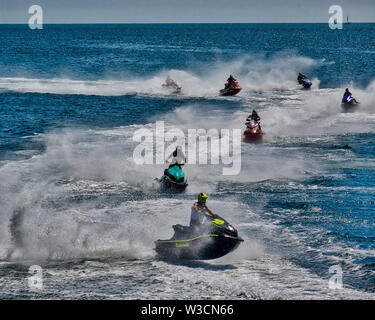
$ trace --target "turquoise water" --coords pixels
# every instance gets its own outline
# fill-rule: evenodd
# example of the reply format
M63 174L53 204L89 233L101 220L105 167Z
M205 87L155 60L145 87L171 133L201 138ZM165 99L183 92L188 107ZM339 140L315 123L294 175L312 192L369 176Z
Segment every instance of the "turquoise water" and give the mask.
M86 298L165 299L243 298L247 299L298 298L373 298L375 273L375 170L375 24L345 24L343 30L330 30L327 24L157 24L153 25L46 25L43 30L30 30L24 25L0 25L0 271L4 284L0 289L0 298ZM241 143L241 171L238 175L222 176L222 165L186 165L183 169L190 185L184 194L171 195L160 192L153 179L162 175L165 165L136 165L132 158L135 145L133 135L140 128L154 129L156 121L164 121L166 128L191 129L244 129L244 120L253 107L259 111L266 136L262 144ZM246 240L237 251L221 259L209 262L172 264L158 259L153 250L153 240L172 236L172 223L188 224L191 205L200 191L208 193L208 206L235 225ZM36 293L24 286L30 264L41 264L45 273L44 290ZM243 89L236 97L222 97L218 94L229 74L234 74ZM339 104L346 86L361 103L355 112L345 113ZM340 266L343 271L343 290L332 290L328 287L331 266ZM174 94L161 87L168 74L183 86L181 94ZM301 90L295 81L299 71L305 74L314 82L311 91Z

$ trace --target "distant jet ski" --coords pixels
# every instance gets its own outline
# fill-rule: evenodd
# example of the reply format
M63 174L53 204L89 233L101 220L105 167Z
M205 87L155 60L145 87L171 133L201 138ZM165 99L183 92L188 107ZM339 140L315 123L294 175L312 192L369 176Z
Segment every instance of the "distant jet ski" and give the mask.
M244 134L244 139L250 141L258 141L258 142L262 140L264 134L265 134L262 130L260 126L260 123L253 120L251 120L245 123L247 127L243 134Z
M185 177L184 173L181 168L177 165L173 165L164 171L164 175L158 180L160 184L163 191L169 190L174 191L184 191L188 185L187 180Z
M241 90L242 89L239 85L236 79L231 75L230 76L227 80L227 83L225 84L225 88L220 90L220 94L224 96L232 96L238 94Z
M223 96L233 96L237 94L241 91L242 88L238 86L234 87L228 88L225 88L220 90L220 94Z
M354 99L352 95L347 95L345 96L344 96L342 100L342 104L347 105L355 105L360 103L355 99Z
M354 110L359 103L351 94L350 95L346 95L343 97L341 105L342 107L345 111L349 111Z
M221 257L236 249L243 240L238 234L237 230L220 216L216 215L205 215L205 220L199 227L191 227L179 225L174 225L173 227L175 234L170 240L159 240L155 241L155 250L161 257L176 260L203 260L216 259Z
M312 85L312 83L305 75L300 72L298 75L297 79L298 83L304 87L305 89L309 89Z
M174 92L172 93L180 93L182 89L182 87L181 86L177 84L177 82L173 80L168 76L165 83L161 85L163 86L162 87L170 89Z
M312 83L309 79L305 78L306 79L302 79L302 85L305 89L309 89L312 85Z

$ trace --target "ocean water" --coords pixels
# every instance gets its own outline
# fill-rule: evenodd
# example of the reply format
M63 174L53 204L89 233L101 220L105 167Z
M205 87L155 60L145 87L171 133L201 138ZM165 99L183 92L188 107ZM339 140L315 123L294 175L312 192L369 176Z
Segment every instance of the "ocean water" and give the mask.
M327 24L139 24L133 25L45 25L43 30L30 30L26 25L0 25L0 299L362 299L375 299L375 24L350 24L339 30L330 30ZM187 164L184 169L189 185L184 194L162 194L152 179L162 175L165 165L136 165L132 158L135 145L133 135L139 128L154 129L156 121L164 121L166 128L191 129L244 129L244 120L253 107L259 111L266 136L262 144L241 143L241 171L238 175L222 176L223 165ZM208 206L233 224L245 240L237 250L220 259L210 261L172 262L159 259L153 249L155 240L172 237L172 224L189 222L191 206L200 191L209 194ZM220 97L218 93L230 73L237 78L243 89L236 97ZM355 112L345 113L339 104L346 86L361 103ZM43 289L35 290L28 286L30 265L42 267ZM168 74L183 86L181 94L173 94L160 87ZM299 71L308 75L313 83L311 90L302 90L295 81ZM332 267L342 269L342 288L331 289Z

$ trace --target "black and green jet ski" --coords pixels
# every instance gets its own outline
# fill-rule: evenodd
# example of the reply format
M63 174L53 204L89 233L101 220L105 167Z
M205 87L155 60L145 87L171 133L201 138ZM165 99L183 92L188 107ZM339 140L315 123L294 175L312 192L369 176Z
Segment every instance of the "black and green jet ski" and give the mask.
M173 228L175 232L174 236L168 240L159 240L155 241L155 250L161 257L174 260L206 260L219 258L236 249L243 240L238 234L237 230L224 219L217 215L205 215L205 219L201 225L197 227L191 227L179 225L174 225Z
M166 190L164 189L179 191L184 191L186 188L188 184L186 179L184 173L181 168L180 165L173 165L164 171L164 175L159 179L162 189Z

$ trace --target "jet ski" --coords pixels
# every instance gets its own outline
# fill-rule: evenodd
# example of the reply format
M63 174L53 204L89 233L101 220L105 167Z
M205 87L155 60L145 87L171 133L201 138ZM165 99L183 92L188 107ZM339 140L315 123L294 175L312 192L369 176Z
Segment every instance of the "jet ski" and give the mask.
M239 85L236 81L231 85L226 84L224 89L221 89L220 91L220 95L225 96L233 96L237 94L241 91L242 88Z
M162 190L183 191L185 190L188 185L188 184L183 171L182 170L178 165L175 165L170 167L164 171L164 175L158 180L162 189Z
M159 240L155 241L155 250L161 257L176 260L205 260L216 259L221 257L236 249L243 240L238 234L237 230L225 220L221 217L217 215L213 216L206 214L203 223L199 226L195 227L183 226L178 224L173 226L174 232L175 232L172 238L168 240Z
M344 110L346 111L350 111L354 109L359 103L359 102L355 100L352 96L353 95L347 95L343 97L341 105Z
M305 89L309 89L312 85L312 83L309 79L305 78L301 80L302 87L303 86Z
M246 122L247 129L244 132L244 139L250 141L258 141L258 142L262 140L264 134L265 134L260 127L260 123L253 120L249 120L251 121Z
M178 85L176 81L171 80L169 81L165 82L167 83L162 84L162 87L166 88L172 91L172 93L180 93L182 89L183 88L179 85Z

